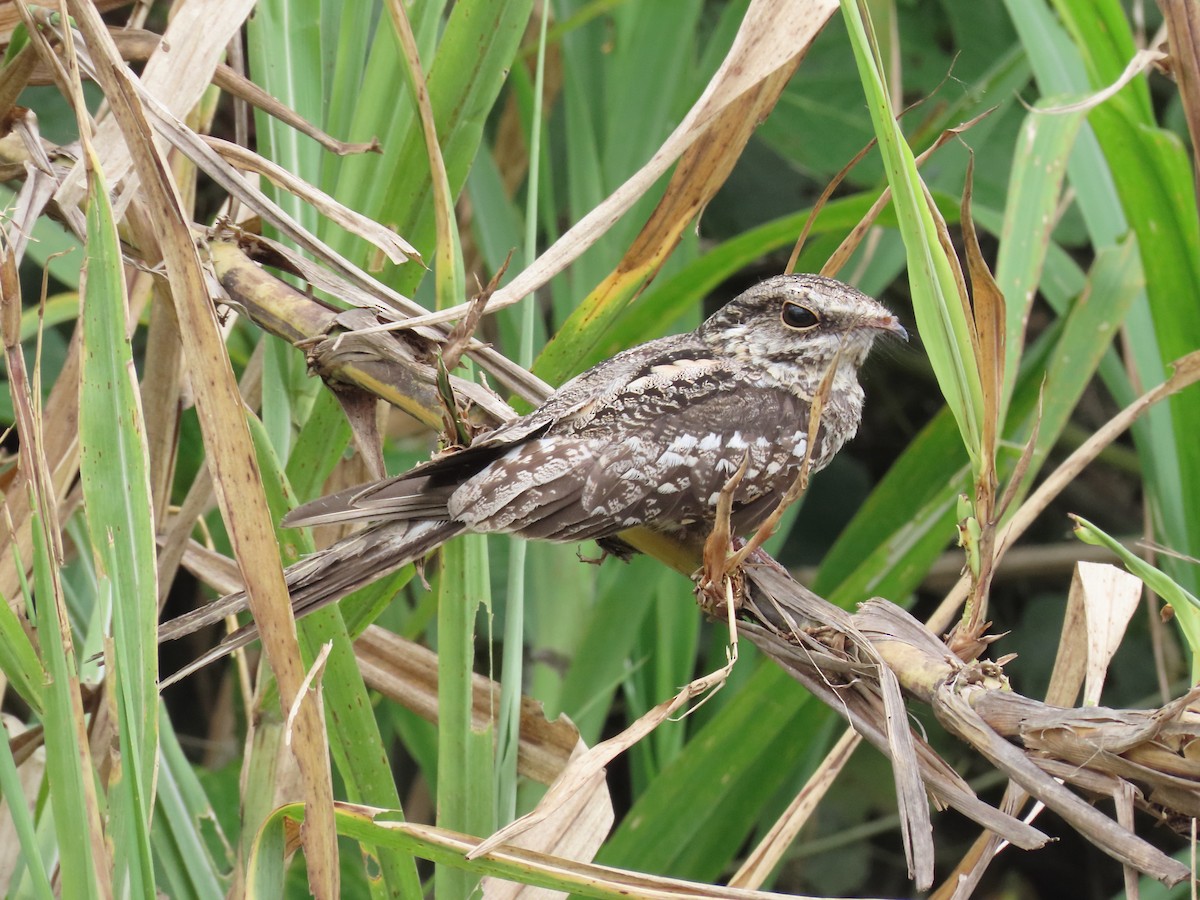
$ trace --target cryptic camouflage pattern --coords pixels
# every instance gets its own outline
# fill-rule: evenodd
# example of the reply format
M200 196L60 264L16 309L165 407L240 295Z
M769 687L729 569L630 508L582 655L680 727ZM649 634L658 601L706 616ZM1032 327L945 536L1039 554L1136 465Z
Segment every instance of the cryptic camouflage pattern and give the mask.
M827 371L833 373L812 458L812 471L823 468L857 429L864 399L857 376L876 336L886 331L904 338L904 329L882 305L844 284L812 274L771 278L738 296L691 333L654 340L617 355L566 383L535 411L476 439L469 448L444 454L397 477L334 494L297 508L283 520L286 526L373 520L374 524L287 568L286 577L296 616L311 612L417 559L462 531L508 532L557 542L599 538L607 549L627 550L614 535L632 526L645 526L700 541L710 532L719 493L745 460L747 468L734 496L734 531L746 535L769 514L798 473L805 454L812 398ZM236 592L160 626L160 640L176 638L246 608L246 595ZM173 679L255 638L256 627L248 625Z
M874 300L837 281L812 274L770 278L739 296L690 333L658 339L622 352L561 386L540 408L477 439L469 448L443 455L398 477L324 498L294 511L286 524L372 520L428 519L459 523L465 531L512 533L553 542L605 538L638 525L702 538L711 526L719 493L747 456L747 468L734 496L733 526L744 535L762 521L797 475L806 451L811 399L826 371L836 366L812 458L812 472L822 469L857 430L864 397L856 375L878 333L905 333L893 315Z

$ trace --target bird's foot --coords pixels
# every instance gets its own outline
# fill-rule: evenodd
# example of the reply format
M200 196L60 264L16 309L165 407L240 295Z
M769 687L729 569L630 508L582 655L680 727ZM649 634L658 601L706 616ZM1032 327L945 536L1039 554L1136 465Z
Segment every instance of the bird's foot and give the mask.
M586 555L582 549L577 549L576 554L577 560L583 564L598 566L604 562L610 555L608 551L601 548L600 554L596 556Z

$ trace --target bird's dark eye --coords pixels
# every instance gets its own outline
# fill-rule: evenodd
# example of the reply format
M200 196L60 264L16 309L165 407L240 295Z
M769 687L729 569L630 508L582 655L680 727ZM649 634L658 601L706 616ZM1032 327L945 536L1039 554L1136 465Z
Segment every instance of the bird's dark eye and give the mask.
M820 318L812 309L796 303L786 302L783 307L781 317L784 324L791 328L803 330L811 329L820 323Z

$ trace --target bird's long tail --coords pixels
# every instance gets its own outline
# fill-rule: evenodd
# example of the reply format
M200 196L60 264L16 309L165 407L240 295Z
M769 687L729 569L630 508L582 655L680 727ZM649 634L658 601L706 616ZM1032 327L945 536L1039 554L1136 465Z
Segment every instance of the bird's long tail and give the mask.
M465 529L460 523L441 520L384 522L350 536L288 567L285 575L296 619L315 611L380 578L423 557ZM244 590L220 598L198 609L159 625L158 643L177 639L249 608ZM160 683L160 690L259 637L257 625L250 623L227 637L217 646Z

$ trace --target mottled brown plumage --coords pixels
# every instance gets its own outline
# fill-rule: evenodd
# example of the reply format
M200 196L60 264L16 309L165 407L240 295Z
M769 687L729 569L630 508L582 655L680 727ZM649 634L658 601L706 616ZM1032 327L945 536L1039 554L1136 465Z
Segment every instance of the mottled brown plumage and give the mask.
M462 531L503 532L552 541L613 540L624 530L639 525L700 541L711 528L718 494L745 459L747 468L734 496L733 530L746 535L769 514L798 472L805 454L812 396L828 370L835 369L811 461L812 471L820 470L857 431L864 397L856 375L879 333L906 334L894 316L874 300L835 280L813 275L775 276L744 292L690 333L654 340L621 353L566 383L535 411L478 438L466 449L447 453L394 478L335 494L297 508L284 521L289 526L369 520L377 524L289 568L288 582L298 614L311 611L423 555ZM164 637L178 636L245 603L233 596L164 627Z

